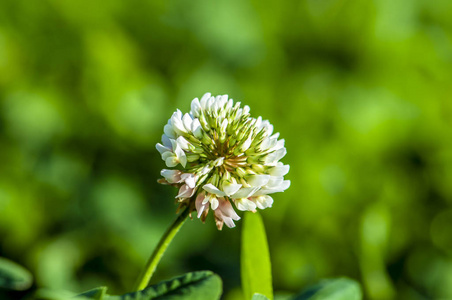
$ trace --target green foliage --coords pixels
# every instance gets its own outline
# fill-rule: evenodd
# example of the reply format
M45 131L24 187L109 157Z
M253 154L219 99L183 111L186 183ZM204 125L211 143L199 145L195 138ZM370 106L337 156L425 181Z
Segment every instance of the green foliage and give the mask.
M14 290L25 290L29 288L32 284L33 278L30 272L21 266L5 258L0 257L0 288Z
M300 295L292 299L294 300L362 300L362 294L361 289L359 285L356 281L346 278L340 278L338 279L334 279L324 280L317 284L313 286L308 288Z
M272 281L271 270L271 265L265 228L261 217L259 213L246 212L243 222L241 245L241 270L242 286L244 293L246 299L251 299L255 293L259 293L273 299Z
M209 271L201 271L197 272L192 272L149 287L141 291L130 293L120 296L111 296L106 294L106 287L100 287L83 293L77 296L77 299L110 300L179 300L185 300L210 299L215 300L220 298L222 291L222 283L219 276Z

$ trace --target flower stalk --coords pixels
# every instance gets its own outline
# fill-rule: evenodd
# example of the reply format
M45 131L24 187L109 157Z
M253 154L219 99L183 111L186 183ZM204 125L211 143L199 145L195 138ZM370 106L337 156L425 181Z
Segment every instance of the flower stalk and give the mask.
M139 291L144 289L148 286L151 279L155 271L157 266L164 254L167 248L179 230L182 226L189 215L191 210L187 206L182 212L175 220L172 224L166 231L160 240L157 246L150 257L135 286L134 291Z

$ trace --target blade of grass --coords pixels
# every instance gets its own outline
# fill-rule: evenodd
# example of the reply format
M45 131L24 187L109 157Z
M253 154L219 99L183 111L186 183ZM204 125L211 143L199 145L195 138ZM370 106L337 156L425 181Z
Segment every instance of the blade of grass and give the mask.
M241 267L242 287L245 295L245 299L251 299L255 293L259 293L272 300L273 295L271 269L271 265L266 234L262 219L259 213L246 212L244 216L244 222L242 230L241 257Z

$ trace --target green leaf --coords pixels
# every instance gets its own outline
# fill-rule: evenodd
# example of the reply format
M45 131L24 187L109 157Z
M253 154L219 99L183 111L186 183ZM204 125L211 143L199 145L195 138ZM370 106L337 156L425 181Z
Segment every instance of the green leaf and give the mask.
M214 300L220 298L222 291L222 282L219 276L209 271L200 271L186 274L167 281L162 282L156 285L151 286L141 291L127 294L120 296L110 296L103 299L111 300L149 300L153 299L160 300L183 300L210 299Z
M5 258L0 257L0 288L8 289L13 290L25 290L29 288L32 284L33 278L30 272L21 266Z
M106 291L107 291L107 287L103 286L86 291L81 294L77 295L77 298L86 299L103 300L107 296Z
M222 291L222 282L219 276L209 271L200 271L185 274L167 281L164 281L140 291L126 294L119 296L113 296L106 293L108 287L98 287L80 294L72 298L74 300L84 300L86 299L99 300L183 300L210 299L215 300L220 298ZM39 299L57 299L52 297L47 297L50 293L43 293Z
M300 295L294 298L294 300L358 300L362 299L362 294L360 286L356 281L346 278L340 278L336 279L332 279L324 280L317 284L307 289Z
M75 300L82 299L109 300L149 300L153 299L158 300L181 300L210 299L214 300L220 298L222 290L222 283L219 276L209 271L199 271L185 274L167 281L164 281L140 291L126 294L121 296L111 296L106 294L107 288L105 287L99 287L83 293L74 298Z
M268 298L264 295L257 293L255 293L252 298L252 300L269 300L269 298Z
M244 293L246 299L252 299L253 295L257 293L264 295L270 299L273 299L273 295L271 269L271 265L266 235L262 219L258 212L254 213L250 212L245 212L242 233L241 260L241 268L242 286Z

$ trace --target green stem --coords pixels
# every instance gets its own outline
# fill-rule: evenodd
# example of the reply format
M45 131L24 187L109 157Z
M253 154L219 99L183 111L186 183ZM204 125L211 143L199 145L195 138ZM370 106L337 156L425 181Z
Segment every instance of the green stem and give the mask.
M158 244L148 261L145 268L141 274L133 291L139 291L145 289L148 285L153 274L158 264L167 248L176 234L184 223L188 216L190 211L188 206L175 220L171 226L169 227L160 240Z

